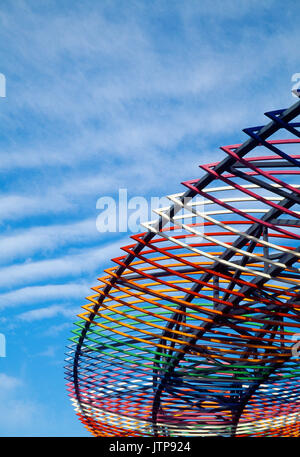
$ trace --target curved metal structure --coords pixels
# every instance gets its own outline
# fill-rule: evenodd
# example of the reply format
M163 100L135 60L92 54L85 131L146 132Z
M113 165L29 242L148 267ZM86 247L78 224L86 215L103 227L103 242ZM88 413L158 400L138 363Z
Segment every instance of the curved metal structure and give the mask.
M132 236L133 243L122 248L126 254L112 260L117 264L106 271L80 316L68 354L66 372L70 394L76 411L84 425L96 436L300 436L299 403L299 357L296 343L300 333L300 150L299 127L300 101L288 109L265 113L270 120L267 125L244 130L250 137L244 144L220 148L226 153L223 161L201 166L204 172L203 177L183 183L187 191L169 196L170 206L157 210L158 219L144 224L147 232Z

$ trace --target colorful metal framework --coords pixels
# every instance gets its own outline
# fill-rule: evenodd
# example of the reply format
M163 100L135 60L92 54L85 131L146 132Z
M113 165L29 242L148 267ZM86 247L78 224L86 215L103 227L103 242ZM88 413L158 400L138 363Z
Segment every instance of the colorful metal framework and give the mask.
M200 166L205 172L201 178L182 183L188 189L183 193L168 196L171 205L156 211L159 219L142 224L148 231L131 237L134 242L122 248L126 254L112 260L117 265L108 269L86 304L78 322L67 357L66 375L71 398L79 418L94 436L300 436L299 405L299 361L297 340L300 335L300 183L299 124L295 121L300 112L300 100L289 109L265 113L271 121L267 125L243 130L251 137L245 143L221 148L227 155L221 162Z

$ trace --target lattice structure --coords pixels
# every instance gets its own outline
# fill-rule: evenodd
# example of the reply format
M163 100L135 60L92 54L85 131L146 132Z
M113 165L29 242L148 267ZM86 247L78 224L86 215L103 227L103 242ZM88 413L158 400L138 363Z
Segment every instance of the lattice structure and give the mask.
M300 112L300 101L288 109L265 114L272 120L267 125L244 130L250 137L244 144L221 148L226 154L223 161L203 166L203 177L183 183L187 190L183 193L168 196L171 206L157 210L158 219L144 224L146 232L132 237L134 243L122 248L126 254L112 260L117 265L106 270L83 312L79 317L67 358L66 374L70 393L76 411L84 425L96 436L299 436L299 359L295 344L300 333L300 270L300 183L299 124L296 119Z

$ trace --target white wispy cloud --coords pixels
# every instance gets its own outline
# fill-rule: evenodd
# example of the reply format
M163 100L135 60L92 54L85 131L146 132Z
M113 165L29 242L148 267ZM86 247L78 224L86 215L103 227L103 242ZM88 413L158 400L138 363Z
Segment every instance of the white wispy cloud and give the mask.
M23 2L19 2L18 7L10 13L2 13L5 34L22 21L24 45L13 49L19 59L39 75L33 88L30 84L24 92L24 81L14 82L13 106L29 109L50 118L73 126L71 135L63 134L57 143L51 134L46 147L43 139L30 147L26 144L18 146L19 151L13 150L3 158L2 167L26 167L83 162L89 157L108 154L116 158L129 154L136 159L141 149L150 151L174 146L187 135L206 135L235 129L245 119L253 118L259 107L265 107L258 98L255 102L250 99L244 104L249 88L247 84L267 76L282 61L295 58L290 44L296 42L297 28L289 30L289 41L281 29L271 35L245 26L239 31L240 39L234 43L235 53L229 38L221 42L217 39L207 40L205 28L199 29L196 19L200 15L207 16L208 25L216 26L217 20L246 15L253 7L236 8L232 2L220 3L220 7L212 9L209 4L200 7L194 2L183 7L176 6L175 10L182 21L183 44L178 39L173 44L173 52L163 54L157 50L152 36L143 23L142 11L133 6L129 7L124 22L115 24L107 19L101 10L84 8L80 15L70 11L65 15L50 15L43 17L32 10ZM230 112L222 93L230 93ZM272 2L265 2L263 7L267 12L272 6ZM274 56L273 50L274 40L280 52ZM92 126L91 119L96 119L101 128ZM68 56L68 65L62 65L64 56ZM175 107L169 100L177 99ZM236 97L231 93L236 85ZM57 39L52 41L54 30ZM241 100L242 89L244 85L244 96ZM118 62L118 72L113 71ZM98 61L106 64L99 67ZM260 96L266 97L262 90ZM271 93L268 100L272 102Z
M38 308L21 313L16 317L22 321L31 322L45 319L49 319L55 317L59 315L64 317L71 318L81 309L77 307L71 307L60 305L52 305L48 307Z
M0 410L1 408L0 422L1 430L0 435L3 436L2 431L3 429L7 430L9 428L13 430L26 428L28 429L32 424L33 419L39 414L39 404L28 398L24 398L23 392L24 384L20 378L8 375L5 373L0 373Z
M110 258L120 253L120 247L129 239L127 238L105 245L100 248L91 248L82 250L75 254L63 256L56 258L19 264L15 264L5 268L0 268L0 286L10 287L16 285L31 283L47 279L51 281L56 278L73 277L75 276L80 277L84 274L92 272L98 267L103 266L103 263L108 263Z
M2 196L0 214L3 219L19 219L33 215L54 214L69 211L72 215L88 195L97 197L122 185L144 193L160 184L161 193L165 182L177 184L182 175L198 174L197 164L214 156L214 160L222 156L217 147L213 151L209 142L212 136L232 133L253 122L262 122L264 108L274 106L274 92L279 85L276 68L295 61L298 32L296 25L290 28L288 40L282 27L267 34L262 28L258 30L247 24L234 30L240 38L233 43L228 35L221 41L212 35L207 37L208 28L219 29L219 22L230 18L237 20L248 14L259 2L255 1L237 8L235 2L218 2L219 6L212 8L209 2L190 2L183 6L176 2L173 7L181 25L178 31L183 40L165 41L166 51L160 50L144 16L146 12L144 5L130 4L126 12L122 11L123 21L115 23L107 18L102 8L81 8L61 14L48 14L44 17L22 0L9 10L1 13L3 32L16 57L6 64L16 72L16 62L21 62L28 72L21 81L13 79L9 106L4 119L8 125L16 110L27 110L47 119L45 133L41 127L33 142L24 141L8 145L0 165L5 171L18 167L26 169L47 167L48 173L44 187L45 173L35 179L42 182L41 195L32 197L32 181L23 182L22 194L8 193ZM10 30L21 25L23 33L23 44L9 43ZM167 8L156 3L147 12L155 16L156 8L165 15ZM273 1L266 1L260 9L267 14L272 9ZM267 79L272 85L269 91L259 85L261 78ZM198 18L205 17L206 25L199 29ZM188 139L193 139L193 148L181 145ZM59 171L61 166L67 166L67 170ZM253 85L257 95L252 97ZM278 52L274 55L274 41ZM246 137L238 133L238 139Z
M0 392L3 392L12 390L21 385L22 385L22 383L20 379L12 376L10 376L5 373L0 373Z
M41 196L30 196L14 194L0 195L0 216L2 221L8 220L19 219L25 216L30 216L40 214L58 213L70 209L72 205L63 195L50 192Z
M64 284L53 284L42 286L31 286L25 287L9 292L0 295L0 308L1 310L12 307L16 307L30 304L43 303L53 300L59 300L77 299L80 297L84 297L89 294L90 290L88 285L73 283L68 283Z
M1 255L0 262L11 262L18 258L31 256L37 253L45 252L49 253L68 244L81 243L87 240L91 242L100 238L100 235L96 228L95 218L91 218L71 223L61 224L53 224L45 226L33 226L26 230L22 229L17 230L8 236L0 236L0 249Z
M47 337L57 337L60 333L65 331L73 326L71 319L69 322L67 322L57 325L52 325L48 328L45 330L44 335ZM73 315L73 317L77 314L75 313L79 313L79 310L78 309Z

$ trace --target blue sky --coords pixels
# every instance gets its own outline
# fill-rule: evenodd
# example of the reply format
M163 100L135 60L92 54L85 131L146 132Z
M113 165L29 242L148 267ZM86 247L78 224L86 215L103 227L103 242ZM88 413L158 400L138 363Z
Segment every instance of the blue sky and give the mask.
M0 70L7 78L7 97L0 99L0 180L0 332L6 335L7 358L0 358L0 436L83 436L88 435L73 412L65 391L63 369L65 348L75 316L92 286L129 238L126 233L99 233L96 229L97 199L105 195L115 197L119 188L127 188L129 196L160 196L181 190L180 181L199 176L198 164L217 160L224 155L217 147L246 140L241 128L265 123L264 112L273 109L285 108L296 101L291 95L292 75L300 71L299 52L300 45L298 4L294 1L266 0L231 1L227 0L102 0L98 2L86 0L30 1L13 0L0 3Z

